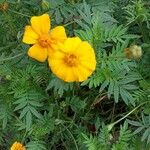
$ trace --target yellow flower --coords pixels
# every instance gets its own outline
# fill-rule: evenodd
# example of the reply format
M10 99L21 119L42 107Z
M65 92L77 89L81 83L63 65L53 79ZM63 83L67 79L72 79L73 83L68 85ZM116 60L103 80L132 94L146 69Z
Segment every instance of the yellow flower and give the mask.
M80 82L86 80L93 72L95 70L96 64L95 54L93 49L88 42L82 41L77 37L73 37L75 38L68 38L64 43L60 45L58 50L50 57L48 59L49 65L53 73L59 78L67 82L73 82L75 81Z
M31 18L30 23L31 21L31 26L29 25L28 24L25 28L25 32L23 38L23 42L27 44L33 44L33 46L29 49L28 54L31 57L41 62L43 62L47 59L48 55L49 54L53 53L54 50L58 43L62 42L67 38L66 35L65 30L63 26L58 26L51 30L50 29L50 19L48 14L44 14L40 16L35 16Z
M26 150L24 146L20 143L19 142L15 142L11 147L10 150Z

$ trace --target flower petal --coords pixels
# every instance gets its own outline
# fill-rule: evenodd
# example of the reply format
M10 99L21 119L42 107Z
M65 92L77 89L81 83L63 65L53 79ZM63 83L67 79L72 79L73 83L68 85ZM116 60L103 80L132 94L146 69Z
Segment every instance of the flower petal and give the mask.
M50 31L50 37L55 40L59 40L57 41L62 42L66 39L67 39L66 32L65 33L65 28L62 26L58 26L54 28Z
M57 46L56 48L57 45L50 45L52 46L47 48L48 57L53 57L53 55L57 49Z
M40 16L35 16L31 18L31 25L34 31L40 35L47 34L48 34L48 33L50 29L50 18L48 14L44 14Z
M76 73L75 71L74 73L74 68L71 69L68 67L69 68L65 67L67 68L63 71L64 72L60 74L62 75L63 73L63 78L60 78L63 80L67 82L73 82L78 81L78 77ZM60 75L59 77L61 77Z
M80 56L80 59L81 65L90 70L93 70L94 71L96 67L96 60L94 50L88 42L81 42L83 43L79 44L77 49L76 50L76 54Z
M59 78L67 82L71 82L78 81L76 74L74 73L72 69L71 69L65 65L62 63L64 62L60 63L59 62L59 66L56 65L52 66L52 63L50 65L52 72ZM55 60L53 63L54 65L54 63L58 63L58 60Z
M78 76L78 82L81 82L87 80L87 78L94 72L92 71L94 70L88 69L82 66L77 66L79 67L75 68L76 75Z
M64 44L64 48L63 48L65 52L74 52L74 51L79 45L82 41L81 40L79 37L75 37L71 38L67 38L67 40L65 40Z
M47 49L40 46L41 45L36 44L34 45L29 49L28 54L30 57L35 59L41 62L44 62L47 58Z
M29 25L25 27L25 30L23 38L23 42L27 44L35 44L37 41L39 37L37 33L35 33L31 26L29 26Z
M65 65L63 60L64 56L64 54L62 52L58 51L57 51L53 53L51 58L50 56L48 59L49 66L54 74L61 79L64 80L66 75L67 75L66 72L67 68L68 69L66 65Z

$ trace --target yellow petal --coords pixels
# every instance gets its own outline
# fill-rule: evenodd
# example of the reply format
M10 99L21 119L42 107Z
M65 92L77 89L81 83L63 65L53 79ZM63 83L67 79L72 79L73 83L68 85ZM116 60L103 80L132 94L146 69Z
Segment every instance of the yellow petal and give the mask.
M79 45L82 41L81 40L79 37L74 37L72 38L67 38L67 40L65 40L64 44L64 48L62 48L66 51L64 52L74 52L74 51Z
M90 61L81 61L80 65L86 69L90 71L88 72L93 72L95 70L96 66L96 62L92 60Z
M76 50L76 54L80 56L80 59L81 65L90 70L93 70L94 71L96 67L96 60L94 50L88 42L81 42L83 43L79 44L78 48Z
M92 57L92 59L95 59L95 54L94 50L88 42L82 41L84 42L81 42L78 46L75 51L77 55L78 53L81 57L82 54L82 58L84 59L86 59L84 58L89 59L89 57Z
M76 73L78 70L78 74L77 74L79 79L78 82L81 82L87 80L87 79L93 72L93 70L89 69L86 68L82 66L78 66L78 68L76 68Z
M47 58L47 49L40 46L41 45L36 44L34 45L29 49L28 54L30 57L35 59L41 62L44 62Z
M23 42L27 44L35 44L37 41L39 37L37 33L35 33L31 26L29 26L29 25L25 27L25 30L23 38Z
M53 51L52 47L48 47L47 50L48 57L53 57L54 49Z
M48 34L48 33L50 29L50 18L48 14L44 14L40 16L35 16L31 18L31 25L34 31L40 35L47 34Z
M70 69L68 66L68 69L67 67L63 73L64 74L64 78L61 79L67 82L73 82L78 81L78 77L76 73L75 71L74 73L74 68Z
M60 42L63 42L66 38L67 40L66 31L65 33L65 28L62 26L58 26L54 28L53 28L50 33L50 36L51 38Z
M72 82L77 81L77 76L76 75L73 71L73 70L66 66L61 63L58 67L57 65L52 67L51 65L51 69L52 71L56 76L64 81L68 82ZM55 62L57 62L56 60Z
M59 67L57 66L58 67L54 66L56 67L51 67L52 72L59 78L66 82L81 82L87 79L92 73L93 72L86 69L83 67L75 67L69 68L71 67L66 67L65 65L61 65L60 63Z
M52 56L54 57L49 57L48 60L49 65L52 71L55 75L61 79L65 81L66 80L64 80L66 75L67 75L66 70L68 70L67 66L64 64L63 57L64 57L63 53L59 52L61 51L56 51L55 54L54 52Z
M55 51L57 52L52 53L52 56L51 53L47 54L51 57L48 57L49 67L50 65L51 69L55 68L53 69L57 71L58 68L63 65L64 67L63 57L65 56L59 51Z

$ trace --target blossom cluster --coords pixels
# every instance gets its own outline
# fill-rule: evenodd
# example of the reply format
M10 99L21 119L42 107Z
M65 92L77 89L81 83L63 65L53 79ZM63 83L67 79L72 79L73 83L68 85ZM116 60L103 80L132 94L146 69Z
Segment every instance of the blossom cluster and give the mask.
M96 65L96 61L94 49L92 47L87 41L83 41L78 37L67 37L64 26L56 26L55 28L51 29L51 24L50 18L48 14L44 14L40 16L33 16L30 21L31 25L26 25L25 30L23 38L23 42L27 44L33 45L29 48L28 52L28 56L41 62L45 62L47 60L52 72L59 78L67 82L81 82L85 80L92 74L95 69Z

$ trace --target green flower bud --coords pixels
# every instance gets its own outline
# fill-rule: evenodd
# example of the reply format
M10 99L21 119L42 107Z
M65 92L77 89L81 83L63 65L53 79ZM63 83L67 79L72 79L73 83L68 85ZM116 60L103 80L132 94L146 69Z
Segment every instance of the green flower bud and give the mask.
M6 78L7 80L11 80L12 78L10 75L6 75Z

